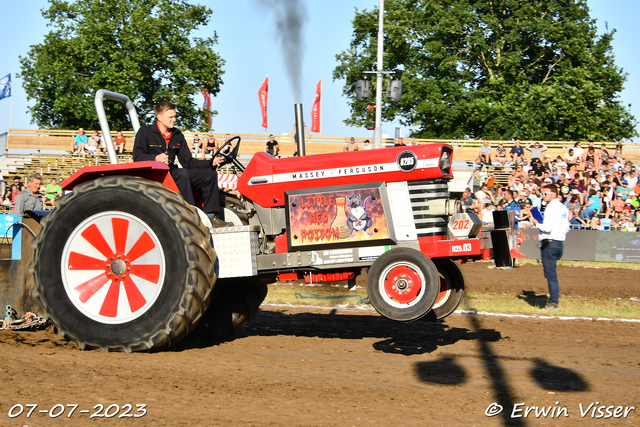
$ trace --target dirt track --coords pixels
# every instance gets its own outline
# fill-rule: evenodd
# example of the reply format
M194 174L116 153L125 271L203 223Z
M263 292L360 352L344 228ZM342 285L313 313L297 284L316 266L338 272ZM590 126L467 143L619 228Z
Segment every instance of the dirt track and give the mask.
M640 347L637 323L475 317L455 314L442 323L396 324L368 310L325 310L268 306L232 340L217 344L190 337L171 351L155 354L108 354L97 351L82 352L50 332L0 332L0 383L5 387L0 408L1 426L43 425L80 426L97 424L116 425L327 425L331 426L422 425L640 425ZM463 267L469 288L479 290L488 285L491 292L533 290L542 281L540 267L528 266L509 273L486 270L486 263ZM598 296L603 283L617 294L639 295L634 286L617 286L638 275L638 271L579 269L560 269L562 292L567 296L574 285L568 283L570 275L575 275L575 291L583 296ZM94 412L93 405L127 404L146 404L147 414L141 418L91 418L79 410ZM582 419L579 404L585 409L595 400L606 406L637 407L619 420L591 418L591 411ZM568 417L536 419L534 411L526 418L510 418L514 403L529 406L567 408ZM53 419L37 410L52 408L56 403L80 405L70 419L65 415ZM28 420L24 414L10 420L6 413L17 404L40 404ZM506 408L502 413L489 419L484 412L494 401ZM517 285L509 285L510 274L517 274Z

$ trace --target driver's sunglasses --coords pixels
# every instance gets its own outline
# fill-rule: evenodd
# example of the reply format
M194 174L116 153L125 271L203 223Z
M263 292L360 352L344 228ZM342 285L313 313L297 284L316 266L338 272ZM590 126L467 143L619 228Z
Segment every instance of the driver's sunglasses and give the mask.
M541 195L546 196L555 194L557 193L549 192L541 192Z

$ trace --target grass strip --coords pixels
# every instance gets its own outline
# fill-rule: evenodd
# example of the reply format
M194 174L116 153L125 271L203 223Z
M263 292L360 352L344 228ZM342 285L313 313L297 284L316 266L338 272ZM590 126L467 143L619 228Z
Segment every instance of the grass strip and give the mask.
M334 306L349 304L357 305L363 299L367 297L366 289L360 286L350 292L344 284L330 284L308 285L295 282L293 283L278 283L270 285L265 302L282 304L283 303L325 306ZM547 303L547 295L536 295L532 292L526 292L519 295L495 294L466 294L460 305L459 310L472 310L503 313L534 314L547 314L541 310ZM560 312L552 313L570 316L627 318L640 319L640 301L625 299L593 299L574 297L562 297L560 303Z
M506 313L533 314L545 314L541 309L546 305L547 295L535 295L531 293L521 295L479 294L466 294L459 308L463 310L473 310ZM640 318L640 301L625 299L594 300L585 298L567 297L561 297L560 304L560 311L552 313L570 316L595 317Z
M590 261L584 261L562 260L562 259L558 261L558 265L574 267L593 268L599 269L612 268L636 270L640 270L640 263L626 262L612 262ZM536 265L541 264L539 259L519 258L516 262L521 265ZM488 262L493 263L493 260L484 262Z

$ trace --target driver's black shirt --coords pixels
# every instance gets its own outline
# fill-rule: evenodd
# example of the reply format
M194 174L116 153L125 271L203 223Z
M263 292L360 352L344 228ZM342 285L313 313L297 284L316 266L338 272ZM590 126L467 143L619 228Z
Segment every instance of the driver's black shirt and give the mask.
M167 149L166 141L157 127L157 122L152 125L144 126L139 129L136 135L133 150L133 157L134 161L138 161L155 160L157 155L167 152L170 166L174 163L176 156L182 167L187 169L202 168L211 168L211 160L204 160L194 159L183 134L176 128L171 129L171 136L169 142L169 149Z

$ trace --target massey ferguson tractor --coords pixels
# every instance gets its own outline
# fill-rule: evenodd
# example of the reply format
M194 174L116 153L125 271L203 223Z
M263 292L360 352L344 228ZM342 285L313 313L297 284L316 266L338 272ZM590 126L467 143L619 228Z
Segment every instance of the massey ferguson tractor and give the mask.
M241 138L232 138L235 145L227 154L225 145L217 151L241 173L238 183L239 198L226 197L225 219L236 226L212 229L204 213L184 202L165 164L152 161L118 164L102 103L104 97L125 103L135 131L140 127L136 112L127 96L101 90L96 95L96 107L112 165L84 167L64 182L63 190L72 191L57 202L55 209L41 219L41 230L33 244L35 251L30 270L34 275L35 295L40 299L45 314L56 326L59 334L75 341L79 347L131 352L163 349L176 343L199 326L208 336L220 339L236 331L254 316L266 295L269 282L303 279L307 282L347 281L351 287L362 270L368 267L367 290L372 306L383 316L398 322L441 319L453 312L463 298L464 280L454 260L481 259L478 216L459 212L457 202L450 200L447 183L451 178L452 147L444 143L275 159L263 151L255 154L245 169L237 159ZM304 139L298 147L304 154Z

